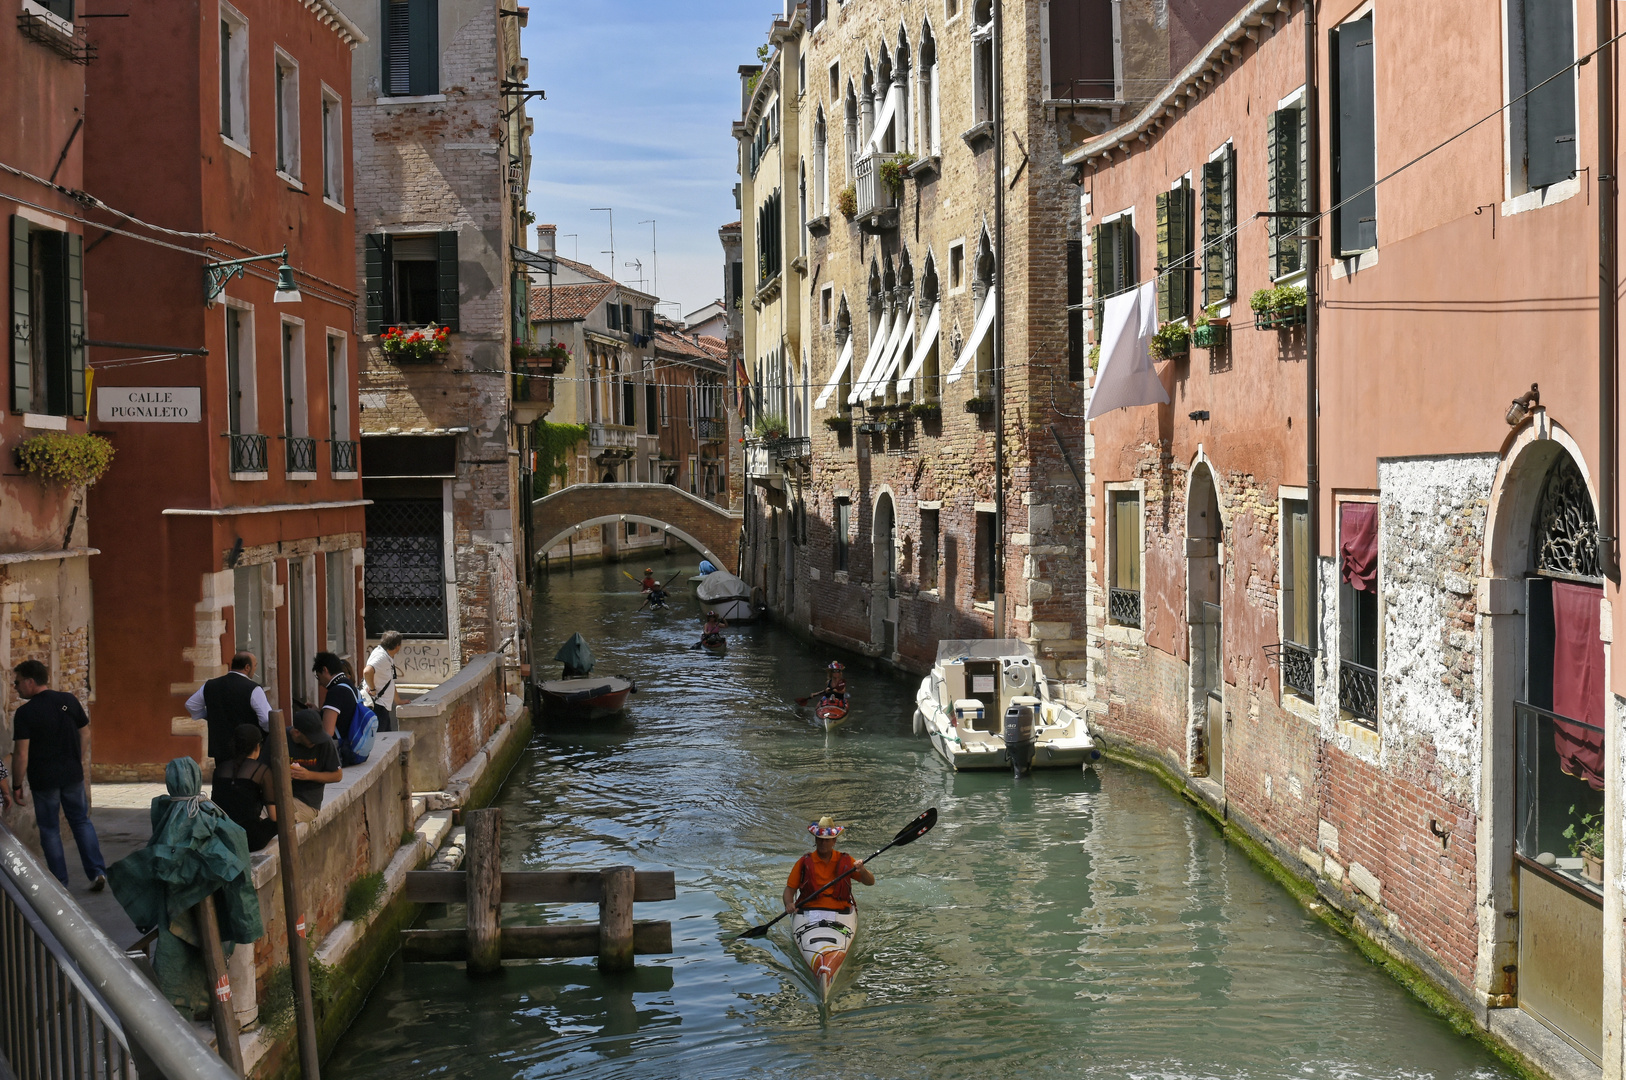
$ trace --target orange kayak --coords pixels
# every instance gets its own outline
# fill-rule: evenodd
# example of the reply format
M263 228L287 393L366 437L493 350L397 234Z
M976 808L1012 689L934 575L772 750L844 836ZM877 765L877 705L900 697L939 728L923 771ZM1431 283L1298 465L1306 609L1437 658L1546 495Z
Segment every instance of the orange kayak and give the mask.
M813 974L821 1002L828 1001L832 987L853 943L857 928L856 907L843 911L812 909L797 913L793 918L793 934L800 952Z

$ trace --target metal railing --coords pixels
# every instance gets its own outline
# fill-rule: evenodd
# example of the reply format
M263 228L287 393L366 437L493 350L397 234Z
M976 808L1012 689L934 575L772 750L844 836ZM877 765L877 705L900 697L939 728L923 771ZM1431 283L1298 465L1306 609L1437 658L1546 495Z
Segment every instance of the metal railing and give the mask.
M883 162L898 155L873 153L859 158L855 164L855 178L857 213L860 217L896 208L897 203L897 193L882 179L880 166Z
M42 868L14 833L0 824L0 1022L0 1054L18 1076L32 1080L137 1080L137 1057L149 1059L152 1067L141 1066L140 1077L159 1076L172 1080L231 1080L235 1075L132 962L82 910L63 887Z
M263 473L268 471L268 443L266 435L229 433L230 447L230 472L235 473Z
M1266 650L1279 664L1283 687L1311 700L1315 698L1315 669L1314 654L1305 646L1290 642L1282 642L1277 646L1266 646Z
M334 473L355 473L358 468L358 443L353 440L331 440L331 468Z
M766 440L769 454L777 461L799 460L811 457L811 438L805 437L782 437Z
M286 440L286 465L288 473L314 474L317 469L317 442L316 438L288 436Z
M1138 628L1141 626L1141 593L1137 590L1131 590L1112 587L1109 590L1109 616L1112 622L1120 625Z
M1338 694L1340 708L1365 726L1376 728L1378 713L1377 673L1374 669L1343 659L1340 663Z
M698 420L699 435L700 439L718 440L727 438L727 420L720 418L703 418Z

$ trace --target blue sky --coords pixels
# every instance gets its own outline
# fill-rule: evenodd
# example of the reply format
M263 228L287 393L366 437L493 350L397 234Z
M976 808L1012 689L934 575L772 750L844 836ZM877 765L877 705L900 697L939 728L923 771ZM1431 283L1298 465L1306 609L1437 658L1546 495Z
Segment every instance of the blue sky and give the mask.
M641 259L646 290L654 288L650 218L658 222L658 293L681 307L662 307L662 314L686 313L721 295L724 262L717 229L740 216L734 205L736 154L729 126L739 115L738 65L755 62L755 51L783 6L770 0L680 0L662 5L621 0L529 0L530 16L522 38L532 87L546 90L547 98L528 105L535 124L529 205L538 222L558 224L560 254L610 271L610 215L589 208L614 207L616 279L635 285L640 270L622 265Z

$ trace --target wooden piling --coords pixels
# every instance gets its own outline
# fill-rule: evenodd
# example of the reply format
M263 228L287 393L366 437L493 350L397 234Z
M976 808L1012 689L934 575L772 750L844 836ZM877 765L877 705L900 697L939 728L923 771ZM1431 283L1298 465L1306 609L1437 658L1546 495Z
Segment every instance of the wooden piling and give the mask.
M205 897L194 909L210 997L210 1011L217 1042L217 1054L240 1078L246 1074L239 1039L239 1027L232 1004L232 996L223 946L220 935L213 895Z
M502 876L500 848L502 813L499 807L465 812L466 848L466 884L468 956L466 970L470 976L498 972L501 967L501 934L500 921Z
M634 931L633 908L636 875L633 866L624 865L601 869L602 887L599 925L600 945L598 965L601 972L631 971L634 967Z
M294 816L286 730L282 709L270 712L270 730L266 741L275 787L280 868L291 976L294 991L296 1028L302 1075L302 1080L320 1080L320 1054L315 1023L309 965L309 947L302 905L301 873L298 861L297 827Z

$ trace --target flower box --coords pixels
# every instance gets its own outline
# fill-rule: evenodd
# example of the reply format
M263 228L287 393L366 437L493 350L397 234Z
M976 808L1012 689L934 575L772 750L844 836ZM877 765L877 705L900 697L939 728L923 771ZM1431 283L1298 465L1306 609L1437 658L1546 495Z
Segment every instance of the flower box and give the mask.
M1278 330L1306 324L1307 309L1303 306L1268 309L1256 312L1255 328L1259 330Z
M914 402L907 407L910 414L923 420L941 420L942 407L940 402Z
M969 413L982 414L990 414L994 412L996 407L995 401L989 397L972 397L965 402L965 411Z
M1191 343L1198 348L1213 349L1225 347L1228 343L1229 337L1229 323L1214 321L1193 326L1192 332Z
M851 432L853 424L852 418L848 416L831 416L824 419L823 423L826 428L839 433Z
M381 347L387 358L396 362L439 360L449 349L449 331L444 327L431 326L425 328L404 330L397 326L386 327L381 336Z

